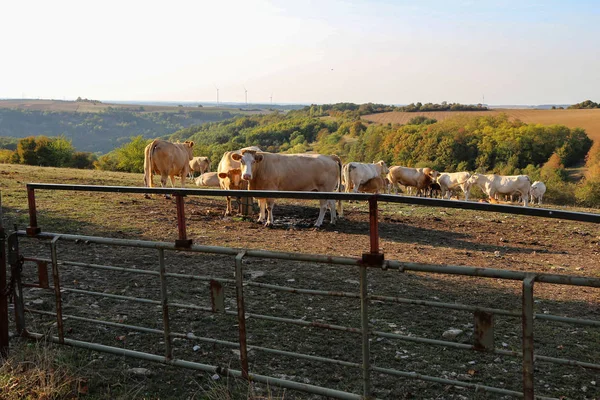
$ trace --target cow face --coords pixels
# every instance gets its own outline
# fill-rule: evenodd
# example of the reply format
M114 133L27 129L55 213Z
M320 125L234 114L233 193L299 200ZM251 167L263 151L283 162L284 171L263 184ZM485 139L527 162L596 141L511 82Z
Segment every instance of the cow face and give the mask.
M192 141L185 141L184 143L185 149L188 155L189 160L192 160L193 158L193 150L194 142Z
M222 188L230 190L240 190L244 189L243 185L244 181L241 178L241 169L232 169L227 172L221 172L217 175L222 182L221 183Z
M240 154L235 153L231 155L232 159L241 163L241 169L242 179L248 181L252 180L253 176L253 168L255 163L260 162L264 159L262 154L258 154L254 151L247 151L245 150Z
M374 164L380 165L381 169L381 174L385 175L386 174L390 171L389 170L385 162L386 161L381 160Z

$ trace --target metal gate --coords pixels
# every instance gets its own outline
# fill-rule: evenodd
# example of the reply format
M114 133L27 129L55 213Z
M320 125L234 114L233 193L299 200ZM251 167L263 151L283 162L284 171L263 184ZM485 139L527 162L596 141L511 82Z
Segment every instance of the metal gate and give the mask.
M596 278L458 266L411 263L385 259L379 248L378 223L378 201L493 211L600 223L600 215L533 208L386 195L253 191L253 197L317 199L365 200L369 202L370 222L370 251L357 258L196 245L186 236L183 196L225 196L218 190L160 189L126 187L28 184L30 226L26 230L14 232L8 238L8 256L13 284L16 329L19 336L41 339L44 334L28 331L25 321L26 313L56 316L58 335L49 337L53 342L215 373L341 399L372 398L371 376L377 373L463 387L529 399L548 397L534 396L534 360L600 370L600 365L576 360L544 356L534 354L534 319L556 321L600 328L600 321L534 313L534 282L600 288L600 279ZM37 223L34 189L171 194L176 197L179 236L175 243L122 239L42 232ZM523 392L376 366L371 361L369 338L384 338L456 349L462 351L474 351L522 358ZM480 307L464 304L376 295L367 293L367 269L405 271L490 278L522 282L522 308L520 312L496 308ZM379 331L369 325L369 305L371 301L420 305L445 309L472 312L475 319L473 345ZM362 359L353 362L247 344L246 317L282 323L353 333L361 337ZM263 314L247 313L244 304L244 288L253 286L278 291L310 295L355 298L360 304L360 326L343 326ZM357 270L360 281L359 292L336 292L246 281L243 272L243 258L259 258L340 265ZM333 364L362 370L362 395L254 373L248 367L249 349L271 354ZM162 330L73 315L63 314L62 305L64 292L158 305L162 308ZM59 271L70 266L156 276L160 283L160 299L141 298L63 287ZM80 321L162 335L165 345L164 356L71 339L65 333L64 322L67 318L73 321ZM58 259L57 248L60 242L117 246L156 250L159 270L155 271ZM222 313L238 316L238 342L175 332L170 328L169 308L184 308L213 313ZM235 269L235 279L166 272L165 253L173 251L224 255L231 256ZM186 338L239 349L241 370L172 358L172 342L174 338ZM180 278L209 282L212 307L176 303L169 300L166 286L170 280ZM494 316L520 318L522 322L522 348L520 352L497 348L494 344ZM23 287L37 287L54 291L55 311L46 311L24 306ZM19 250L19 237L27 237L50 241L51 258L27 257ZM222 284L235 284L237 310L224 310ZM26 262L35 263L38 269L38 283L22 282L21 271ZM247 191L229 191L229 195L248 197ZM2 348L7 348L7 340L0 334ZM49 267L52 274L52 286L48 277ZM0 317L5 317L0 306Z

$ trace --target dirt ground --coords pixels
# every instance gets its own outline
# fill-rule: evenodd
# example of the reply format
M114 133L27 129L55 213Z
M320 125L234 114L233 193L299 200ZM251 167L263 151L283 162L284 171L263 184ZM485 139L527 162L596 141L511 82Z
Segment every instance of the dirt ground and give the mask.
M382 204L380 210L380 247L387 259L435 264L460 265L596 277L600 277L600 227L596 224L421 206ZM270 229L240 217L223 217L224 199L193 197L186 198L187 234L197 244L358 257L369 249L367 205L355 203L345 205L345 218L332 227L327 221L320 230L311 228L319 212L315 201L282 201L275 206L275 227ZM471 352L372 335L371 344L373 366L521 391L521 358ZM205 398L223 378L213 379L208 374L98 353L81 351L73 354L84 372L92 374L90 393L98 398ZM155 196L148 200L136 195L91 194L77 193L72 196L103 202L104 223L84 216L74 224L67 208L63 213L40 211L40 226L46 231L172 242L178 236L174 201ZM373 269L368 272L369 294L474 305L521 311L521 284L512 281ZM236 342L239 333L236 316L171 305L171 330L188 337L173 339L175 358L240 369L239 357L234 348L202 342L194 337L207 337ZM260 319L247 317L248 344L361 363L361 335ZM246 312L360 328L360 301L356 298L305 295L245 286ZM442 334L452 328L464 331L451 341L473 344L473 313L371 300L368 320L373 331L443 340ZM244 260L246 281L293 287L359 293L359 270L353 267L248 258ZM254 350L250 352L250 371L361 394L361 369L301 360ZM535 354L600 364L600 328L535 320ZM158 276L61 266L62 287L159 300L160 288ZM161 329L161 305L128 302L65 291L63 313ZM535 374L536 394L558 398L579 399L600 399L600 381L598 371L537 361ZM600 320L600 289L535 283L535 313ZM480 391L372 372L374 396L387 399L478 399L500 397ZM158 271L157 250L106 247L59 241L58 259ZM163 336L65 319L67 337L164 355ZM229 256L166 252L167 272L233 279L234 259ZM168 290L171 303L210 307L210 293L207 281L168 278ZM495 348L521 352L521 323L519 318L495 316ZM26 288L28 307L54 311L53 292ZM49 243L29 239L20 240L24 256L50 257ZM319 398L299 392L283 391L258 385L254 395L280 394L286 398ZM30 315L27 322L39 331L56 331L51 318ZM225 283L225 304L228 311L236 311L235 286ZM29 281L36 281L35 264L25 263L24 273ZM148 368L148 376L131 373L133 367ZM9 215L23 213L11 208Z

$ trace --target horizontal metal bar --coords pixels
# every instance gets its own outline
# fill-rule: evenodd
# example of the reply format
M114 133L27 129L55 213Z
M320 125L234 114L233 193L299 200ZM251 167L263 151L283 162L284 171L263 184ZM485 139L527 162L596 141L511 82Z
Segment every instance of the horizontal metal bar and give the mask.
M246 282L245 285L249 286L286 292L300 294L319 295L326 296L339 297L358 298L361 296L357 293L348 292L332 291L326 291L309 289L289 287L263 283L255 282Z
M142 352L76 340L65 338L64 344L76 347L118 355L136 358L184 368L192 369L229 376L236 378L242 378L242 371L216 366L175 359L168 359L165 357ZM350 393L292 381L261 375L249 373L248 378L252 381L315 394L340 399L359 400L363 397L359 395ZM58 344L58 338L53 336L48 336L36 333L30 333L29 337L40 340L49 340Z
M225 196L267 198L316 199L347 200L360 200L367 201L371 198L376 197L377 201L420 205L432 207L455 208L534 216L539 217L554 218L587 222L600 223L600 214L576 212L549 209L474 202L456 200L436 199L424 197L403 196L380 194L329 192L268 191L258 190L247 191L241 190L192 189L132 187L120 186L74 185L60 184L28 183L27 189L62 190L96 192L137 193L141 194L145 193L201 196L213 196L221 197Z
M600 278L540 273L534 273L488 268L447 265L436 265L420 263L402 262L394 260L388 260L383 263L383 268L395 269L405 271L426 272L444 274L473 276L521 281L527 277L534 276L537 282L578 286L600 287ZM131 247L186 251L236 256L242 249L214 246L206 246L194 245L184 250L176 247L174 243L146 241L129 239L121 239L50 233L43 232L35 236L39 238L50 239L60 235L62 240ZM246 257L274 259L343 265L358 266L362 265L362 258L338 257L312 254L280 252L246 249ZM17 231L19 236L27 237L26 231Z
M372 366L373 371L382 373L407 378L415 379L448 385L458 386L473 389L476 391L485 391L500 394L509 395L522 398L523 397L523 393L506 389L499 388L466 382L435 377L414 372L407 372ZM535 399L546 400L557 400L556 398L552 398L540 396L536 396Z
M108 293L90 291L72 288L61 288L61 291L89 295L93 296L111 298L115 299L132 301L142 303L150 304L161 305L160 301L144 298L140 298L128 296L112 294Z
M143 274L159 276L159 272L155 271L122 267L90 263L79 262L69 261L58 261L58 265L65 266L74 266L93 269L108 270L121 272L125 272L139 274ZM50 262L50 259L29 257L27 260L30 261L41 261Z

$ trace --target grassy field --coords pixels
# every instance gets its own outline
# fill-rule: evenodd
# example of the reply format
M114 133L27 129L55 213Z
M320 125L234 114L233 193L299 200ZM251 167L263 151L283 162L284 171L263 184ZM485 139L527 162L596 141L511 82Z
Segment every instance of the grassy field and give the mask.
M116 109L127 109L133 111L139 111L142 106L144 112L179 112L182 108L177 106L147 105L101 103L83 102L55 100L28 100L0 100L0 108L10 108L31 110L61 112L86 112L90 113L103 111L109 107ZM211 112L234 111L237 113L252 114L261 113L258 111L246 111L242 112L239 108L215 107L184 107L183 110L190 111L200 110L204 112Z
M600 229L596 224L453 209L394 204L380 205L380 246L388 260L458 265L600 277ZM223 198L188 196L185 200L188 235L198 244L359 257L369 249L367 205L351 203L345 207L345 218L333 227L326 222L321 230L311 229L318 212L316 201L277 201L274 226L271 230L239 217L223 217L225 206ZM38 221L42 231L173 242L177 236L175 200L109 193L36 191ZM68 364L79 382L85 380L90 399L160 398L164 399L197 398L231 399L249 397L213 397L216 379L208 374L133 359L73 349L55 349L62 353L53 357ZM520 358L470 352L372 336L372 362L377 366L521 391ZM393 271L369 270L369 294L490 307L520 311L521 289L519 282ZM28 224L26 182L140 186L143 175L9 165L0 170L0 182L5 227L23 229ZM248 317L248 344L360 363L360 335L278 323ZM358 299L279 292L248 285L245 298L247 312L354 327L360 327ZM230 316L171 306L171 330L184 335L173 342L175 358L239 369L239 358L234 349L194 340L186 334L237 341L237 318ZM375 331L440 340L447 329L458 328L465 332L455 341L472 344L473 314L466 312L376 301L370 304L369 324ZM249 281L265 284L341 292L358 292L358 270L349 267L248 258L243 265ZM252 372L360 393L360 370L269 354L255 349L249 353ZM564 324L539 319L534 323L536 354L600 363L600 328ZM62 288L157 299L161 287L155 276L96 270L62 265L60 269ZM64 292L63 313L154 328L161 327L160 305L128 302ZM576 367L536 362L536 394L573 399L600 399L597 372ZM535 283L535 312L599 320L600 316L600 292L596 289ZM66 337L162 355L165 350L161 335L65 319ZM374 396L385 399L498 399L491 394L373 373ZM58 259L158 271L156 251L140 249L120 249L59 241ZM233 278L233 257L167 251L167 272ZM174 303L210 306L209 286L196 280L168 278L169 295ZM521 323L519 319L495 316L495 347L520 352ZM53 292L26 288L24 295L29 307L54 311ZM49 258L49 245L25 238L20 243L23 255ZM27 322L33 331L57 334L53 319L28 314ZM225 284L225 306L235 311L235 286ZM273 391L286 399L314 399L304 393ZM35 282L36 272L33 263L24 264L24 279ZM271 389L258 385L252 398L265 398ZM26 344L13 339L10 349L16 353ZM149 373L141 375L130 372L135 368L145 368ZM598 213L597 209L575 209Z
M457 112L392 112L368 115L361 117L365 120L376 123L385 124L389 123L396 124L406 124L408 121L416 116L421 115L440 121L458 115L469 115L473 116L490 115L496 115L501 113L505 113L512 119L518 119L526 123L531 123L547 125L556 124L561 124L571 128L579 127L585 129L589 137L593 140L600 140L600 109L562 110L542 110L520 109L494 109L489 111Z

